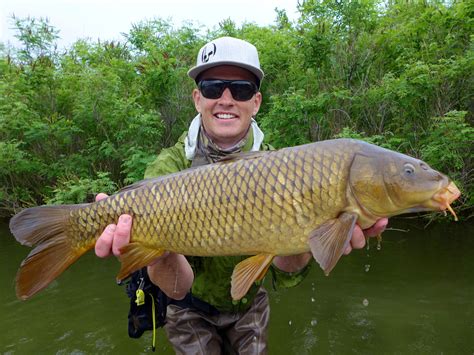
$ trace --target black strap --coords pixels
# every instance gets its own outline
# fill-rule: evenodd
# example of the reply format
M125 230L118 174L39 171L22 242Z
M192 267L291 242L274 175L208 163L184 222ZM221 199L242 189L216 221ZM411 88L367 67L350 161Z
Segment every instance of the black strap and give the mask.
M217 315L220 313L219 310L210 304L194 296L190 292L186 294L185 298L181 300L177 300L171 299L170 300L169 304L173 304L178 306L182 308L187 308L199 311L208 315Z

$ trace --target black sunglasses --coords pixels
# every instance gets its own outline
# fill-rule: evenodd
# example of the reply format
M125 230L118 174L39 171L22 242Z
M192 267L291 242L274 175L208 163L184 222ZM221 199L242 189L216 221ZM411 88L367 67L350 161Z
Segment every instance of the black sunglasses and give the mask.
M209 80L202 80L198 83L198 87L200 91L205 98L212 99L217 99L221 97L225 89L229 88L233 98L238 101L248 101L258 92L258 88L256 84L250 81L244 80L222 80L213 79Z

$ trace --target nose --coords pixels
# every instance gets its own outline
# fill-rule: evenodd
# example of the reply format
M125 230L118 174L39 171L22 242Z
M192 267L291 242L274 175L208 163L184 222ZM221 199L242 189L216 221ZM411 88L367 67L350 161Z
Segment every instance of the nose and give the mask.
M422 169L425 170L429 170L430 167L425 163L424 162L420 162L420 164L419 164Z
M437 173L437 180L440 181L449 181L449 179L447 178L448 177L440 173Z
M219 100L221 104L222 103L229 104L229 103L233 103L233 98L229 88L225 88L225 89L222 94Z

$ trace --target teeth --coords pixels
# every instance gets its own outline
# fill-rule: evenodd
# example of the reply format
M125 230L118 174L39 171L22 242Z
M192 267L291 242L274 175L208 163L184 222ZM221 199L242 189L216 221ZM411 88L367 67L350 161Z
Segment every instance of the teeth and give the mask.
M216 114L216 117L220 119L228 119L235 118L235 115L231 114L226 114L222 113L220 114Z

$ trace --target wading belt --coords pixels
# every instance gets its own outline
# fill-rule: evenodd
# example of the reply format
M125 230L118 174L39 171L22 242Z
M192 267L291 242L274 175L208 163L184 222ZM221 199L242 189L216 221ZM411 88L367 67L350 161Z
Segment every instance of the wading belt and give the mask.
M208 315L218 315L220 311L210 304L194 296L189 292L183 300L178 300L170 299L169 304L173 304L178 306L181 308L188 308L199 311Z

